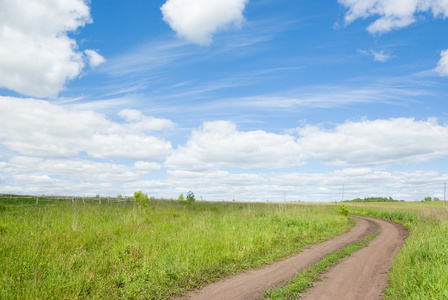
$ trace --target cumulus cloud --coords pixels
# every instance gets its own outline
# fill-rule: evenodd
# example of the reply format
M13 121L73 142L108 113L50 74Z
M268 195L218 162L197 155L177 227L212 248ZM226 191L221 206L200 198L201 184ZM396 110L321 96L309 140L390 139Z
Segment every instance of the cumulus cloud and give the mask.
M377 20L369 25L367 29L370 33L384 33L392 30L406 27L415 22L415 16L417 13L432 12L434 17L440 17L444 18L448 16L448 2L444 0L434 0L430 1L426 0L337 0L343 5L347 7L348 11L345 16L345 22L348 24L360 18L364 19L373 16L380 16Z
M150 117L146 116L141 112L137 110L131 109L123 109L118 114L121 118L127 122L126 124L121 124L118 126L113 127L112 131L116 131L137 132L145 132L162 130L162 129L174 127L174 123L170 120L166 119Z
M244 19L243 12L248 0L228 0L224 1L218 0L169 0L160 8L163 14L163 18L179 36L186 39L191 42L201 45L207 45L211 43L213 34L218 31L227 29L230 27L239 27Z
M134 168L140 173L148 173L154 171L158 171L161 169L161 165L157 163L151 162L142 161L138 161L134 163Z
M62 177L62 178L74 180L74 182L87 181L106 181L125 182L134 180L138 180L140 176L130 168L126 166L117 164L97 162L83 159L47 159L35 157L19 156L14 156L8 160L7 166L8 166L7 174L14 176L21 176L25 174L36 176L45 176L49 178Z
M92 22L90 15L90 10L85 0L67 0L63 1L55 0L38 1L16 0L0 1L0 86L13 90L25 95L40 97L56 96L68 81L77 77L85 66L85 58L83 53L79 51L76 41L68 36L68 33L76 31L80 27ZM86 50L85 54L93 67L105 60L99 54L92 50Z
M201 128L193 131L190 138L185 146L181 146L169 156L165 165L171 168L196 170L197 169L208 169L219 168L220 166L247 169L274 168L287 168L296 166L303 163L294 137L289 135L283 135L265 132L260 130L243 132L238 131L234 123L226 121L217 121L213 122L205 122Z
M117 164L98 162L82 159L46 159L33 157L19 156L13 156L7 162L3 172L7 177L7 183L2 186L5 191L16 193L38 194L79 195L95 195L99 193L102 195L115 195L121 192L121 186L131 182L138 181L141 175L130 167Z
M103 115L92 111L76 110L52 104L46 101L29 99L19 99L8 97L0 97L0 119L7 125L0 132L0 144L9 149L25 155L47 158L62 157L75 157L81 152L85 152L92 157L99 158L116 158L146 161L159 161L165 158L171 149L171 144L163 139L148 134L148 130L158 130L173 126L169 120L146 117L142 114L137 122L116 123L108 119ZM142 128L138 129L141 123Z
M391 163L416 163L428 161L448 155L448 127L437 124L437 120L419 121L403 118L356 122L348 122L337 126L330 131L317 126L309 126L299 129L299 144L304 154L308 157L313 158L325 163L338 166L380 164Z
M444 76L448 76L448 49L441 52L441 58L436 68L435 69L440 75Z

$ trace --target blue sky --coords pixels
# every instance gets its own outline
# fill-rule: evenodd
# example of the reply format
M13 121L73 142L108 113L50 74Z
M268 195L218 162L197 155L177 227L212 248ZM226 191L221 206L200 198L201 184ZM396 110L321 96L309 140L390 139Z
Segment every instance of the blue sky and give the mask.
M0 88L0 116L4 124L0 132L0 192L25 194L130 195L139 190L157 197L173 198L190 190L207 200L276 201L332 201L341 199L343 185L345 198L381 196L412 201L429 196L443 198L443 185L448 179L448 103L448 5L442 0L401 1L397 0L272 1L218 0L114 1L50 0L24 4L24 0L15 0L0 4Z

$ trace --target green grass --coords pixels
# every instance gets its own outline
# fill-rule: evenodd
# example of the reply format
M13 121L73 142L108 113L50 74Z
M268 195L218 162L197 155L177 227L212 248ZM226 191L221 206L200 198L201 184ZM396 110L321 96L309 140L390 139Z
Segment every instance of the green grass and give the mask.
M72 205L71 201L62 201L56 204L35 206L0 204L0 299L104 299L115 298L138 299L167 299L239 271L263 265L298 252L305 245L323 241L348 230L354 224L351 220L339 214L331 207L323 205L213 203L202 202L188 205L174 201L157 201L146 208L138 208L131 203L85 204L79 201Z
M416 203L395 203L349 204L349 212L354 214L371 216L395 221L401 223L409 229L409 235L403 247L396 257L389 276L390 285L386 291L385 299L399 300L404 299L448 299L448 208L444 206L442 202Z
M378 235L378 233L369 236L364 239L363 242L356 242L340 250L328 255L311 267L302 272L289 281L283 286L271 289L265 293L262 299L283 300L295 300L299 298L299 294L303 293L307 289L313 286L313 283L317 281L320 275L326 272L331 267L336 265L344 258L350 255L356 251L365 247L368 243L370 241Z

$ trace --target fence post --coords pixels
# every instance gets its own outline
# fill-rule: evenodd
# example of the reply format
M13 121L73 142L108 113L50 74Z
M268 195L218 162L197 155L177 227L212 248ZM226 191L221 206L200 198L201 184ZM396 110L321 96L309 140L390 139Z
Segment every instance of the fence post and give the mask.
M36 196L36 205L38 205L38 196Z
M74 196L72 196L72 205L74 205Z
M99 197L99 205L101 205L101 197Z

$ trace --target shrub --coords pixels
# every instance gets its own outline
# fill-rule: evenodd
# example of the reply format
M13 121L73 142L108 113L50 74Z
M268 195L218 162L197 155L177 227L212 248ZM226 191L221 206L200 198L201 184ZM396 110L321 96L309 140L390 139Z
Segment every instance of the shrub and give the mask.
M184 196L183 193L181 193L178 198L179 201L183 201L184 200Z
M348 210L348 206L346 205L340 205L339 208L339 213L345 216L347 216L349 212Z
M146 207L149 205L150 201L147 194L143 194L142 190L134 193L134 197L135 201L138 206Z
M191 204L192 203L195 201L195 196L193 192L191 191L190 190L187 194L186 199L187 203Z

